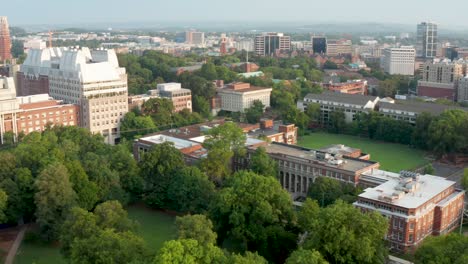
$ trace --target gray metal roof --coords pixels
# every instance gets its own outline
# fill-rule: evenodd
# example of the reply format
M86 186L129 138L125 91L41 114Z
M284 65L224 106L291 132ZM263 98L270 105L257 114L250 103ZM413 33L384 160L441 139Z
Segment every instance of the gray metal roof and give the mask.
M369 101L373 101L378 98L375 96L358 95L341 93L325 91L321 94L308 94L304 97L307 99L314 100L322 100L336 102L352 104L360 105L364 105L368 103Z
M409 101L405 101L399 100L394 103L395 104L383 102L379 102L380 109L384 108L387 109L401 111L405 111L417 113L427 112L437 116L446 110L453 109L458 109L468 111L468 109L466 108L440 104L425 102Z

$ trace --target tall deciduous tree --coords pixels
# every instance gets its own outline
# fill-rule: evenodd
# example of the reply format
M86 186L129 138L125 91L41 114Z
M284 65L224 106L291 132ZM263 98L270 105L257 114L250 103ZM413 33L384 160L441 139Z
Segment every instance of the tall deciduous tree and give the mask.
M149 152L144 153L139 164L144 181L144 190L143 199L148 205L161 208L165 207L169 201L169 197L167 197L167 190L171 182L173 173L178 169L184 167L184 161L181 152L174 147L172 143L168 142L164 142L164 143L153 146Z
M341 111L331 111L329 115L329 121L328 128L329 126L329 131L335 133L342 133L345 131L346 127L345 113Z
M248 122L253 124L259 122L262 115L265 107L261 101L259 100L255 100L250 108L246 109L245 113L247 121Z
M177 230L177 235L178 239L192 239L197 240L200 244L204 245L211 244L216 244L217 234L213 230L213 225L211 221L204 215L187 215L182 217L177 217L175 222Z
M288 259L287 258L286 264L328 264L328 263L318 251L314 250L311 250L299 249L295 251L294 251Z
M171 209L181 212L198 213L204 213L208 208L209 203L213 197L215 192L215 186L209 179L207 175L202 172L196 167L186 167L173 173L173 175L167 190L167 195L169 199L169 205Z
M164 246L160 250L158 254L155 258L153 262L155 264L210 264L222 264L227 262L227 258L221 249L212 244L204 245L193 239L180 239L178 240L172 240L164 243Z
M256 173L261 175L268 176L277 177L278 165L275 160L274 160L268 156L264 147L260 147L255 150L255 151L251 156L250 163L251 161L250 168L251 170Z
M61 164L51 164L42 171L36 180L35 185L37 191L35 195L35 203L37 208L36 213L37 221L41 229L43 235L46 239L51 240L57 238L59 233L60 227L66 214L75 202L76 196L69 179L69 175L66 167Z
M386 218L375 212L364 214L358 209L349 204L340 201L328 207L321 209L318 216L318 221L308 230L308 237L304 245L304 249L317 249L329 262L336 263L385 263L385 259L387 254L384 243L384 237L387 232L388 224Z
M232 254L229 258L228 263L231 264L267 264L268 262L261 256L256 253L248 252L246 252L245 255L236 254Z
M425 239L420 247L416 250L415 257L416 263L427 264L460 264L467 263L468 259L468 237L462 235L456 234L450 234L441 236L433 237L429 237Z
M83 239L78 239L73 242L71 248L71 253L70 262L75 264L96 263L138 263L144 263L150 256L149 252L143 239L130 232L117 232L112 229L105 229Z
M5 223L7 219L5 212L5 211L7 207L7 203L8 197L4 190L0 189L0 223Z
M229 175L231 170L230 167L230 161L233 155L243 156L245 153L245 149L244 145L246 140L246 137L241 128L232 122L227 122L219 126L212 128L206 134L206 139L202 145L208 150L208 157L202 161L202 168L211 178L216 180L219 182L225 177Z
M269 232L276 227L280 229L284 228L294 217L291 204L292 202L290 196L281 186L275 178L261 176L252 172L241 171L235 174L225 182L225 187L219 191L217 196L212 203L210 214L221 240L229 237L241 243L245 249L254 250L261 249L264 253L268 252L268 247L267 243L269 239L274 232Z
M433 121L429 127L430 138L429 143L432 147L434 152L441 156L442 155L450 153L468 151L468 136L466 132L468 129L468 112L456 109L458 110L447 110L440 115L435 121Z

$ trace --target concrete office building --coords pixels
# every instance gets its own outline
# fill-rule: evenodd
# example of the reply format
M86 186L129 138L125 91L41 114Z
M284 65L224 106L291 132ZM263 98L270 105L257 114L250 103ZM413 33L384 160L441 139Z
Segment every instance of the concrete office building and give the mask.
M0 62L2 62L6 60L10 60L12 59L11 48L12 45L10 35L8 22L7 17L1 16L0 19Z
M254 42L254 50L257 55L262 56L275 56L281 53L285 53L291 51L291 41L290 36L286 36L282 33L264 33L255 37Z
M353 51L352 48L352 41L350 40L341 39L339 40L328 40L326 44L326 55L331 56L351 55Z
M388 240L391 250L403 252L413 251L427 236L436 235L443 235L453 230L459 225L461 216L463 211L464 191L455 188L456 182L450 181L444 178L431 175L420 175L416 173L405 171L399 173L395 173L377 170L373 170L368 176L372 176L376 178L386 179L385 182L375 187L366 189L358 198L354 205L364 211L375 211L385 216L389 221L389 226L386 238Z
M438 29L437 24L429 22L423 22L419 24L418 23L417 28L416 45L417 57L424 58L432 58L436 57L438 44Z
M457 99L456 96L459 79L465 75L466 71L466 63L462 62L452 62L449 60L439 60L435 59L434 61L425 63L422 68L422 79L418 82L417 91L419 96L425 96L435 98L444 98L452 101Z
M192 101L191 90L182 88L180 83L165 83L157 85L157 90L159 97L168 99L172 101L174 108L174 112L179 112L187 108L192 113Z
M270 107L270 96L273 88L257 87L252 86L248 83L233 83L223 87L225 88L218 89L217 93L220 98L221 102L221 110L233 112L243 112L249 108L253 105L254 101L258 100L262 102L265 107Z
M321 118L320 122L323 124L327 124L329 120L330 113L337 110L345 112L345 117L347 122L351 122L354 120L357 113L373 111L376 105L379 101L379 97L373 96L367 96L355 94L351 94L331 92L328 91L321 94L309 94L305 96L304 100L298 102L298 108L301 110L305 110L309 104L315 103L320 105L321 113Z
M104 136L106 142L112 144L120 137L119 127L121 119L128 111L128 97L127 78L125 68L119 67L117 57L113 50L90 50L86 48L77 49L57 48L39 50L31 49L21 69L21 74L18 74L18 83L22 91L31 94L31 88L48 89L48 93L54 98L72 104L78 105L80 109L79 120L80 125L88 129L93 133L99 133Z
M27 134L36 131L43 131L47 125L58 125L69 126L78 125L78 106L71 104L63 104L63 102L50 98L48 94L44 94L22 97L17 97L13 78L9 77L0 77L0 143L4 144L4 134L12 131L15 141L20 133Z
M458 89L457 94L457 102L468 102L468 76L460 79L459 82L457 89Z
M389 48L384 50L383 67L384 71L390 74L394 74L407 75L413 76L415 69L415 49L410 46L404 46L397 48Z
M186 42L187 44L200 45L204 45L205 43L205 37L204 32L188 31L186 33Z
M327 38L324 36L312 36L311 38L311 42L312 50L314 54L318 53L319 54L326 54L327 52Z

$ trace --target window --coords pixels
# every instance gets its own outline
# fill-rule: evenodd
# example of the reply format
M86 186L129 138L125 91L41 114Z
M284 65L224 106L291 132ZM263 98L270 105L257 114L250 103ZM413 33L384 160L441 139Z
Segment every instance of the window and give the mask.
M408 242L413 242L413 234L409 234L409 237Z
M409 227L412 231L414 228L414 223L410 223L410 227Z

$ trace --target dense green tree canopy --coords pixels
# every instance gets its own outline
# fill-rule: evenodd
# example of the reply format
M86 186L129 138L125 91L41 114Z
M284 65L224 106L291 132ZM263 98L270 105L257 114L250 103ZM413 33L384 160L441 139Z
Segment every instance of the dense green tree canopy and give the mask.
M286 264L328 264L328 263L321 255L318 251L312 250L299 249L295 251L294 251L288 259L287 258Z
M200 244L204 245L211 244L216 244L217 234L213 230L213 225L211 221L204 215L187 215L182 217L177 217L175 222L177 230L177 237L180 239L192 239L197 240Z
M327 261L334 263L385 263L385 259L387 254L384 243L384 237L387 232L388 224L386 218L375 212L364 214L352 205L339 201L338 202L319 211L317 222L312 223L312 227L308 231L308 236L304 244L304 249L309 250L314 249L320 252Z
M241 171L228 178L223 189L219 191L216 197L213 201L210 213L210 217L213 221L221 241L228 237L240 242L246 249L253 250L263 250L265 254L268 250L268 246L273 246L274 244L268 244L268 237L280 235L281 231L294 217L291 204L292 202L288 193L284 190L276 179L272 177L266 177L258 175L252 172Z
M415 263L422 264L458 264L467 263L468 259L468 237L462 235L456 234L451 234L447 235L433 237L429 237L424 240L422 244L417 250L415 254Z
M250 163L250 169L254 172L261 175L268 176L277 177L278 165L275 160L272 159L266 152L265 148L264 147L260 147L255 150L255 152L251 154Z

